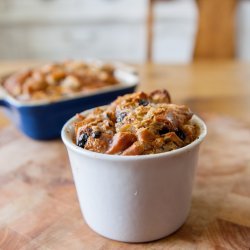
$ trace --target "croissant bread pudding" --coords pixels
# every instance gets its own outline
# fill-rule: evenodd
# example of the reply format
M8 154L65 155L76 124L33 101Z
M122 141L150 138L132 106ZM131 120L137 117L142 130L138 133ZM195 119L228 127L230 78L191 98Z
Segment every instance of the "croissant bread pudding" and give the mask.
M48 100L57 100L65 96L71 96L80 93L89 93L103 87L114 85L119 83L118 79L115 76L115 70L114 66L108 64L88 63L82 61L70 60L68 61L48 64L36 68L23 70L15 73L6 79L2 84L9 94L21 101Z
M75 141L76 145L82 148L96 152L108 154L125 155L138 155L153 154L165 152L180 148L190 143L196 139L198 135L198 126L193 123L191 119L193 114L189 108L183 105L170 104L170 96L166 90L157 90L148 94L141 92L126 95L119 97L113 102L109 106L96 108L86 115L78 115L78 120L74 123L75 133Z

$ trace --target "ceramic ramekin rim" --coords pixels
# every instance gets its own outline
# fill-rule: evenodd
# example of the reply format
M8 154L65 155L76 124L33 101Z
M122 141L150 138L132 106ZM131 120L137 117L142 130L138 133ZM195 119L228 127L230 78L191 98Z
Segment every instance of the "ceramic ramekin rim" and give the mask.
M162 153L155 154L141 155L132 156L112 155L94 152L92 151L83 149L79 147L73 142L71 134L71 133L68 131L72 129L72 125L77 118L75 116L68 120L63 127L61 133L61 137L63 141L67 148L80 155L91 158L95 159L115 161L130 161L152 159L166 157L174 156L177 155L190 151L197 146L203 141L207 134L207 127L205 123L201 118L196 115L193 115L192 120L192 121L198 125L200 129L200 133L199 135L194 141L187 145L181 148L166 152ZM86 113L90 111L91 110L87 110L81 113Z

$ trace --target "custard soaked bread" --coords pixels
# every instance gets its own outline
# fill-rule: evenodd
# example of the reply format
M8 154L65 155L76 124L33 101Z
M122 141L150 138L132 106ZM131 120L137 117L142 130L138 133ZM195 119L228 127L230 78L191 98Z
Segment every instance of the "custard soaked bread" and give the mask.
M180 148L190 143L197 138L198 132L198 128L191 120L193 114L189 108L183 105L170 104L170 96L166 90L157 90L148 94L141 92L130 94L117 98L110 106L97 108L92 111L85 116L78 114L78 120L75 124L75 140L77 145L85 149L100 153L126 155L138 155L153 154L165 152Z
M65 96L72 96L81 93L86 94L108 86L112 86L118 84L119 82L115 75L115 67L107 64L88 63L81 61L69 60L63 62L53 63L34 68L21 71L15 73L10 76L3 82L3 86L12 96L21 101L48 100L58 100Z

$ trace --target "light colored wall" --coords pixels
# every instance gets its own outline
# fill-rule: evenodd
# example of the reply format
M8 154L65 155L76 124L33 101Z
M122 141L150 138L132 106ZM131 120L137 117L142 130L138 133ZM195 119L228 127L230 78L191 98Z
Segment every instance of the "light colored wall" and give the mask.
M103 59L116 59L134 62L142 62L145 58L145 21L147 0L46 0L0 0L0 59L15 59L30 58L51 59L97 57ZM156 12L157 17L154 53L156 61L173 62L189 62L192 58L194 37L196 32L196 28L197 10L193 0L177 0L157 5Z
M250 61L250 1L242 0L241 0L238 6L237 13L237 40L236 38L237 54L238 58L245 61Z

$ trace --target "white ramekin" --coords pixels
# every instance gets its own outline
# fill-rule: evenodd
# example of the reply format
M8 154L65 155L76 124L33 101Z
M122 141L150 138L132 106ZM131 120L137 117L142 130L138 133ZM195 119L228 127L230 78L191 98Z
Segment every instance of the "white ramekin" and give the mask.
M199 146L205 137L207 132L205 123L198 116L193 116L192 120L200 127L200 133L198 138L190 144L182 148L172 151L160 154L136 156L125 156L101 154L82 149L74 144L72 137L74 130L72 125L76 118L70 119L64 126L62 130L62 139L67 148L79 201L82 213L88 225L96 232L108 238L120 241L131 242L143 242L150 241L162 238L176 231L185 221L188 215L191 202L192 189L196 165L197 165Z

